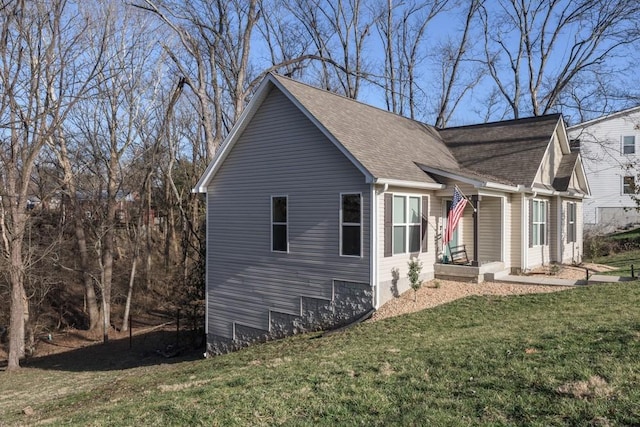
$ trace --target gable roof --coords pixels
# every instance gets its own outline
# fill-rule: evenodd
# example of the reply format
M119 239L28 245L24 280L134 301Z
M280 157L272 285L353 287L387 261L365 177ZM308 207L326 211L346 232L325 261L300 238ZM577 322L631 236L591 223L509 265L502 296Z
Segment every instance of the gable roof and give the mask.
M567 131L573 131L582 128L587 127L600 122L619 117L632 114L640 111L640 106L636 106L623 110L615 112L605 115L568 127Z
M497 177L504 182L516 185L531 186L533 182L561 116L557 114L483 124L442 129L440 133L446 145L456 158L462 168L479 173Z
M449 168L458 168L458 163L452 154L441 141L437 131L432 127L420 122L406 118L372 106L277 75L273 79L287 92L363 165L375 179L384 179L425 183L435 183L435 181L421 170L415 163L424 163Z
M572 176L577 162L579 154L579 150L572 150L570 154L563 156L558 170L555 177L552 185L556 190L561 191L567 191Z
M512 191L518 186L531 187L555 132L564 132L564 125L559 114L437 130L432 126L278 75L268 74L196 186L193 191L206 192L207 186L255 113L272 90L280 90L363 174L367 182L435 189L444 188L437 176L460 178L478 186L492 185ZM568 170L577 162L576 157L563 159L558 184L562 188ZM562 152L569 152L568 141L561 137L566 146Z

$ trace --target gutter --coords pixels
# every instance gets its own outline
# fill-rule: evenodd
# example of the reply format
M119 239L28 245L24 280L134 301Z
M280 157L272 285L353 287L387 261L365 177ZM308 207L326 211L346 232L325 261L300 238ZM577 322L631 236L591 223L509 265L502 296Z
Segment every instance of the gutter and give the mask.
M389 186L393 186L402 187L423 189L434 190L440 190L446 188L446 185L442 184L411 181L392 179L377 178L372 181L373 184L379 184L385 186L384 191L386 191Z

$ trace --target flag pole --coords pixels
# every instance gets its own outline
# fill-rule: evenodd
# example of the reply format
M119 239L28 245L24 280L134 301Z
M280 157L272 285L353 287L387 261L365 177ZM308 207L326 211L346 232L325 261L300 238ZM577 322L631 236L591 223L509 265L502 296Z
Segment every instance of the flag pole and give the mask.
M477 211L476 207L472 202L460 189L456 183L455 187L463 198L466 199L469 204L473 209L474 212L478 212Z

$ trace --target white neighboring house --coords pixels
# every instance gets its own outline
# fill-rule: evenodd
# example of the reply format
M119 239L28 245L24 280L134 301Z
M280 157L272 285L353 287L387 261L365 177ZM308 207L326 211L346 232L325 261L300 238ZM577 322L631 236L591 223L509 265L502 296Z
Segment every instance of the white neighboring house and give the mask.
M640 212L636 211L636 204L632 196L635 185L638 185L638 169L640 158L640 106L618 112L582 123L567 129L570 138L580 142L580 151L591 192L591 197L583 202L584 227L586 232L605 233L640 224Z

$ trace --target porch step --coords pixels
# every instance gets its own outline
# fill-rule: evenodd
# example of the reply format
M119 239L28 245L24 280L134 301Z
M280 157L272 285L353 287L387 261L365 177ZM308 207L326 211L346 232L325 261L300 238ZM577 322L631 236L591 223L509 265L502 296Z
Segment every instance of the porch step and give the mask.
M481 283L487 280L496 280L496 277L501 277L506 276L509 272L505 267L503 262L492 262L476 266L448 264L435 264L435 279L452 280L468 282Z

